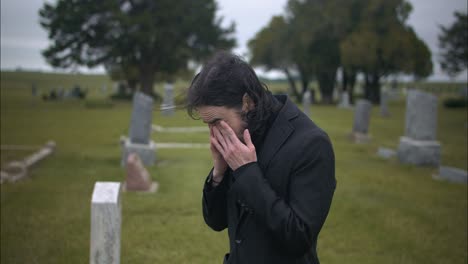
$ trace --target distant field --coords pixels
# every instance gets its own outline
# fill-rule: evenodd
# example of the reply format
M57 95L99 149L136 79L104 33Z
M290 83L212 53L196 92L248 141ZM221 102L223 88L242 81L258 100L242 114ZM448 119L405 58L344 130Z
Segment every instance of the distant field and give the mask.
M120 156L119 137L128 133L131 106L130 102L109 102L112 82L105 76L72 75L14 72L1 72L0 141L2 145L40 145L51 139L57 141L57 151L30 171L30 178L17 183L1 185L0 218L0 263L89 263L90 218L90 202L93 186L96 181L123 181L126 173L119 165ZM436 172L435 168L423 168L400 164L394 159L388 161L377 157L375 153L380 146L396 148L399 138L403 135L405 103L404 98L390 103L391 118L382 118L377 107L373 108L370 130L372 141L366 145L353 144L345 137L352 129L353 112L330 106L311 106L312 119L330 135L335 149L337 188L329 217L320 235L318 249L321 263L345 264L417 264L466 264L468 260L467 224L468 218L467 186L432 180L431 175ZM160 183L158 194L147 194L123 193L122 253L120 263L221 263L222 257L228 249L227 232L215 233L204 224L201 212L201 191L205 177L211 166L209 150L159 149L157 166L149 168L152 178ZM467 169L467 109L446 109L439 103L437 138L442 142L442 164ZM75 84L88 88L90 93L86 101L72 100L46 102L31 96L32 82L43 92L59 87L70 88ZM152 123L164 126L203 126L200 121L190 119L182 109L172 118L162 116L156 104ZM156 142L185 142L206 143L208 136L202 133L186 134L154 133L152 137ZM21 152L1 151L1 164L26 154ZM286 83L270 83L273 91L287 90ZM177 91L181 93L188 83L181 81L175 84ZM90 107L90 102L111 103L108 107ZM454 93L449 91L438 93L441 98ZM106 94L101 91L102 85L109 86ZM457 84L442 84L435 87L450 87ZM156 90L162 92L162 84L157 84Z

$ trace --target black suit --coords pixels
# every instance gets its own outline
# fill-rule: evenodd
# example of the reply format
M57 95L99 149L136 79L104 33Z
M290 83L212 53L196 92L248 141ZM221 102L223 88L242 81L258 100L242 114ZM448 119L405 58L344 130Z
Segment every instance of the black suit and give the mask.
M244 165L233 172L228 170L220 184L213 188L210 183L211 172L204 187L203 194L203 213L205 221L213 230L220 231L228 227L230 245L230 256L226 263L239 264L283 263L319 264L316 251L317 237L328 214L336 184L334 172L334 155L331 143L326 133L318 127L289 100L284 96L278 98L284 104L265 136L261 150L257 155L258 161Z

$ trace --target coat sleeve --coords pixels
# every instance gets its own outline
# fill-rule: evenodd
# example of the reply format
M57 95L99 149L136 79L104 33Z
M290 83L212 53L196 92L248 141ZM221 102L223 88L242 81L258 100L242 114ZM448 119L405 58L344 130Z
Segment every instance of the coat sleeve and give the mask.
M213 188L209 180L212 176L212 170L206 179L203 191L202 206L203 210L203 214L206 224L216 231L220 231L224 230L227 226L227 197L228 183L229 179L227 179L229 175L225 175L223 179L219 185Z
M312 247L328 214L336 184L334 173L334 155L330 141L324 137L304 147L301 155L291 154L298 157L299 161L293 167L290 175L289 194L287 201L273 190L256 162L247 164L239 168L234 172L235 182L231 187L237 194L242 203L254 210L256 220L265 225L276 241L292 255L297 256L302 256Z

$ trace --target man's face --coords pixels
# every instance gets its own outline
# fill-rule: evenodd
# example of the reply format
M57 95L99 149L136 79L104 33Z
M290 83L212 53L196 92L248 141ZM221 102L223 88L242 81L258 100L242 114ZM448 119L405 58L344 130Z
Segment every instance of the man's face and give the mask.
M226 122L233 130L236 134L239 139L243 142L243 132L247 127L247 123L242 120L240 111L222 106L203 106L197 108L198 113L205 124L206 123L211 128L217 125L218 122L222 120Z

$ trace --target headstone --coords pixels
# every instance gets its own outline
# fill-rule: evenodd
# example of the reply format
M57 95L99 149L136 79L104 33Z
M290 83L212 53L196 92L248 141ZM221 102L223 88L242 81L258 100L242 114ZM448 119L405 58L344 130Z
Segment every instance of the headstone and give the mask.
M152 183L150 175L142 163L141 159L139 157L137 153L132 153L128 156L127 163L127 173L125 185L125 190L128 191L155 192L157 187L156 183Z
M390 115L388 108L389 94L388 96L387 92L382 91L381 93L380 102L380 112L381 116L385 117L389 117Z
M153 113L153 99L145 94L138 92L136 92L133 99L133 109L131 119L129 138L120 139L123 147L121 162L121 166L126 166L126 163L129 153L137 153L145 165L149 166L154 165L156 158L156 145L151 139L152 111Z
M357 143L364 143L370 140L370 137L368 133L369 128L370 118L372 108L372 104L366 99L359 99L356 104L354 118L353 130L351 134L351 138Z
M378 149L377 155L385 159L389 159L396 155L396 151L392 149L380 147Z
M468 175L467 171L460 169L452 167L440 166L439 169L439 173L438 175L434 175L434 178L439 179L446 180L450 182L467 184L468 182Z
M433 95L415 90L409 90L407 95L405 129L405 136L401 137L398 149L398 156L401 162L416 165L432 165L437 166L440 162L440 143L436 139L437 113L437 98Z
M350 108L351 106L350 102L349 93L346 91L345 91L341 93L341 99L339 104L338 105L339 108Z
M174 103L174 87L173 83L166 82L164 86L164 93L163 102L161 105L161 110L163 115L166 116L170 116L174 115L175 106Z
M121 214L120 191L120 183L116 182L95 182L91 204L91 230L90 253L90 264L120 264L121 227Z
M152 119L153 105L153 100L151 97L144 94L140 92L136 92L133 99L133 109L131 118L130 131L129 136L132 143L148 144L150 140Z
M306 115L310 118L310 113L311 97L311 93L310 91L306 91L304 94L302 102L303 104L303 110Z

